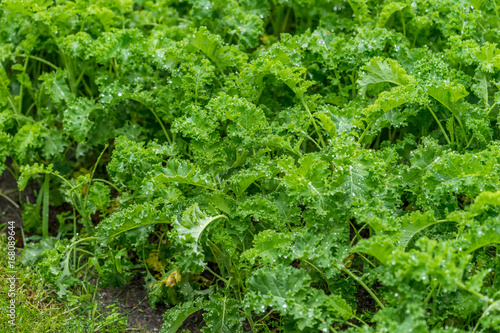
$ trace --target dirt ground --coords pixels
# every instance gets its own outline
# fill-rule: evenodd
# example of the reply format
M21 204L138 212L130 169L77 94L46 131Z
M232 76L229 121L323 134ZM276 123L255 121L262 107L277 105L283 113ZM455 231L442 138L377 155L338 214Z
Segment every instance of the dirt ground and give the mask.
M124 288L98 288L98 297L104 308L116 301L120 308L120 312L124 314L128 314L127 328L132 329L142 329L137 332L147 332L149 333L161 331L162 321L162 316L166 309L165 307L158 306L156 311L152 308L149 303L146 290L143 285L143 281L139 280L135 280L129 285Z
M128 314L127 329L142 329L142 331L136 331L151 333L160 331L162 326L162 315L168 309L158 304L156 310L152 309L149 304L147 292L144 286L144 282L142 277L137 277L131 281L129 285L124 288L98 288L98 296L104 308L116 301L121 313ZM178 332L182 332L183 330L187 330L192 333L201 333L200 329L203 325L202 311L199 311L189 317L179 329Z

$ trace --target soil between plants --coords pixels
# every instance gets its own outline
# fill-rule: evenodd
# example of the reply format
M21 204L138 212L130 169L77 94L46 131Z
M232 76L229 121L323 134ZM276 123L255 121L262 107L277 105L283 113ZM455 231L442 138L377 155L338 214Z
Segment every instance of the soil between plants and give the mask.
M147 291L144 287L144 282L140 279L133 279L130 284L122 288L98 288L98 292L97 297L103 308L105 308L114 302L119 308L119 312L128 316L127 328L142 329L140 332L144 332L151 333L160 331L162 326L162 316L166 309L165 307L158 304L156 311L151 307L149 303Z

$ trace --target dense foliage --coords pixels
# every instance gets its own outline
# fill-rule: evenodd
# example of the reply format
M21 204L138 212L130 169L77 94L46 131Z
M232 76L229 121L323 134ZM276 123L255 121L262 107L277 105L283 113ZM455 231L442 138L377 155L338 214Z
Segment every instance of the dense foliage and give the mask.
M31 242L23 254L23 263L37 266L62 297L69 292L83 272L98 275L103 286L124 286L137 274L144 276L152 305L167 304L163 332L175 332L188 315L202 310L206 332L498 332L500 328L500 157L499 130L500 28L499 6L492 0L339 1L335 0L93 0L3 0L0 18L0 171L7 168L18 180L21 191L29 184L39 189L37 202L22 202L25 231L41 235L41 242Z

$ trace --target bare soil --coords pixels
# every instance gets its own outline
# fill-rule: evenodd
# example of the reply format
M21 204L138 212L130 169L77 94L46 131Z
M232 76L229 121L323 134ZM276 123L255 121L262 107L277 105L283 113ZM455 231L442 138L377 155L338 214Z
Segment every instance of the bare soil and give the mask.
M98 288L98 295L99 301L104 308L113 303L117 303L121 313L128 316L127 328L140 329L138 332L144 332L151 333L160 331L162 326L162 316L166 309L165 307L158 305L156 311L150 306L146 289L144 287L143 278L132 280L130 284L123 288Z

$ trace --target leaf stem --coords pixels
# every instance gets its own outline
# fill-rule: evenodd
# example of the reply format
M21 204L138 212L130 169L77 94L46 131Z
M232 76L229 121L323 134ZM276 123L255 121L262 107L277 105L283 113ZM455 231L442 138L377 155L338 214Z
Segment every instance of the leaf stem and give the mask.
M492 304L494 302L486 296L479 293L466 287L462 282L458 281L456 283L458 287L476 296L481 299L485 300L490 304Z
M378 298L368 286L358 277L356 275L346 268L341 266L338 267L346 273L363 287L370 295L380 307L382 309L386 308L384 306Z
M364 130L362 134L358 140L359 145L362 142L366 135L369 128L373 125L374 121L368 124L367 125Z
M425 300L424 302L427 304L430 300L432 296L433 295L435 290L438 286L440 284L436 283L435 283L432 288Z
M228 280L222 277L216 273L207 266L205 268L212 274L216 277L223 281L227 286L228 284Z
M498 310L498 305L500 305L495 303L500 303L500 300L496 300L498 301L494 302L486 309L478 320L475 327L474 328L472 333L475 333L477 330L480 324L480 321L485 315L486 317L491 310L491 309L497 307Z
M90 240L97 240L97 237L87 237L83 238L69 245L68 249L70 249L77 245L77 244Z
M109 185L114 188L117 192L121 194L121 190L116 187L116 185L115 185L109 181L104 179L98 178L93 178L93 181L96 181L104 183Z
M323 138L319 130L315 120L307 105L302 95L300 98L301 102L307 111L317 134L319 138L319 140L323 147L325 147L326 146L324 142Z
M58 69L58 67L52 63L46 60L32 55L22 54L18 54L17 56L29 58L31 58L38 61L43 63L51 67L56 70Z
M451 144L451 142L449 138L441 124L433 110L431 109L429 105L427 105L428 110L429 110L436 121L442 132L445 137L446 140L448 144Z
M20 85L19 100L19 106L18 108L19 114L23 114L22 113L23 95L24 89L23 90L24 86L23 84ZM23 70L23 74L27 73L26 72L29 58L28 56L25 60L24 68Z
M494 108L497 104L497 102L495 102L488 111L485 116L486 117L488 117L490 113Z
M7 99L12 108L14 112L15 113L17 114L18 113L17 109L14 104L12 100L11 96L7 96ZM18 123L19 124L18 120L16 118L16 120Z

